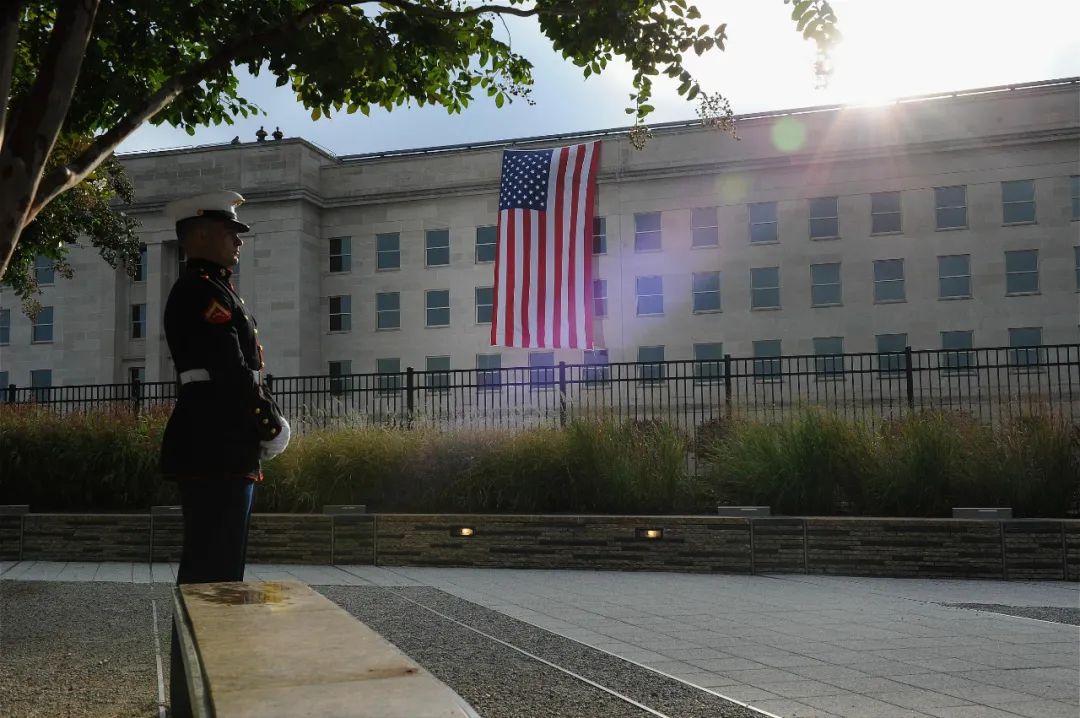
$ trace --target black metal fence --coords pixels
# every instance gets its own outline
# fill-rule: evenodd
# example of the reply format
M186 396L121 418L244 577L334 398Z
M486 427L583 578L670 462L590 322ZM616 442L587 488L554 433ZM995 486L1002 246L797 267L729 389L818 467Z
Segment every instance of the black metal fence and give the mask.
M871 424L919 410L962 411L990 423L1025 414L1055 414L1076 423L1080 417L1080 344L1016 348L1006 347L963 350L907 350L895 353L861 353L672 361L651 363L559 364L555 366L433 371L327 376L266 377L275 395L297 432L370 423L446 429L558 426L578 418L611 418L619 420L664 420L692 433L701 425L734 415L773 421L808 407L821 407ZM174 382L34 388L8 387L1 400L11 403L35 403L67 411L119 406L140 411L173 403L178 391Z

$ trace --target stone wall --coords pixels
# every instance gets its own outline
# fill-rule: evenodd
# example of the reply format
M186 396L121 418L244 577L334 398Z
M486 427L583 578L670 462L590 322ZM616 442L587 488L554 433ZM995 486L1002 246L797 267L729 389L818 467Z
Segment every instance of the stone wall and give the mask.
M774 517L753 519L706 516L450 515L376 514L361 515L257 514L252 519L248 555L251 563L344 564L638 570L748 573L784 572L845 575L1062 580L1080 581L1080 520L986 520ZM179 516L28 514L24 516L0 516L0 558L6 560L113 561L178 561L183 527ZM661 539L644 538L644 530L662 530ZM472 529L471 536L459 536L460 528Z

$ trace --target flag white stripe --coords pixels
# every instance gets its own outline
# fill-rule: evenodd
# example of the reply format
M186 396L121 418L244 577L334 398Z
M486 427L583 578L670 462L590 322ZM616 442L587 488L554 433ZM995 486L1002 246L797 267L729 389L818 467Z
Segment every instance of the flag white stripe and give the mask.
M582 240L577 242L577 251L575 259L575 293L576 301L573 310L576 314L576 325L577 333L575 346L582 348L586 346L585 315L585 291L584 282L586 261L591 261L591 228L586 228L585 223L589 168L591 164L595 143L588 143L583 146L585 154L582 164L581 181L577 189L578 195L578 205L576 236Z
M545 329L544 336L544 347L554 347L557 338L554 333L554 299L557 288L555 284L555 241L557 221L555 210L555 202L558 180L558 171L560 150L555 150L552 154L549 180L546 219L547 228L546 237L546 270L544 292Z

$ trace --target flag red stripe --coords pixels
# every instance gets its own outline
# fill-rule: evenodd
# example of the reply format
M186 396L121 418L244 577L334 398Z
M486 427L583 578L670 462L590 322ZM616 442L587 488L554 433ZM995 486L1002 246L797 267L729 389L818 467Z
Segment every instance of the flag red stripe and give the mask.
M547 283L547 244L549 240L546 229L548 220L547 213L542 213L538 223L537 254L538 261L537 284L536 290L537 294L536 306L538 346L544 347L548 346L546 330L546 308L549 294Z
M513 329L515 319L513 313L514 297L517 289L514 285L514 266L515 262L514 251L514 239L516 228L517 210L510 210L506 212L508 228L506 246L506 267L505 280L507 289L503 311L505 346L515 346Z
M568 304L571 309L568 313L569 323L569 346L576 349L579 345L578 341L577 312L577 290L576 283L578 276L577 264L581 241L572 241L569 247L569 259L567 288L568 292ZM586 149L585 145L579 145L576 155L572 182L570 187L571 193L571 204L570 225L572 234L577 235L579 213L583 210L580 206L581 200L579 191L583 162Z
M535 212L525 212L521 234L522 238L522 274L520 322L521 346L530 347L530 333L529 310L531 299L530 290L531 236L532 224L535 216Z
M499 268L502 264L504 252L502 248L504 233L504 224L506 212L501 210L498 217L497 230L496 255L494 271L493 292L493 309L492 324L490 334L490 341L492 346L498 346L498 331L500 326L501 314L499 310L499 300L502 291L499 280Z

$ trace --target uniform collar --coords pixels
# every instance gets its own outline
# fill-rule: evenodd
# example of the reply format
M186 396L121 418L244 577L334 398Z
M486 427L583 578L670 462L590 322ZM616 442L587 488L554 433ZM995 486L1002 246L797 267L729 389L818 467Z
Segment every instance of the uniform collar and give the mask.
M232 276L232 270L211 261L199 258L192 258L187 260L187 266L190 271L197 271L201 274L207 274L227 280Z

